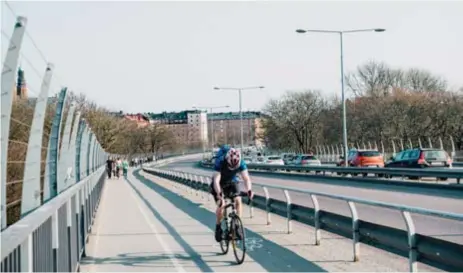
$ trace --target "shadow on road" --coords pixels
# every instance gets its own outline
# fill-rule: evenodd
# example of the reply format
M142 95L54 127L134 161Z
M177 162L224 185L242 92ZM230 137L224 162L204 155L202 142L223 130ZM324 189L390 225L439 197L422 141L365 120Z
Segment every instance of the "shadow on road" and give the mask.
M248 229L245 230L248 237L261 241L264 247L246 253L267 271L272 272L327 272L323 268L305 259L296 253L273 242L266 239L259 234ZM178 195L164 187L159 185L140 175L140 169L133 172L134 177L149 188L160 194L175 206L213 231L214 230L215 214L204 208L199 207L191 201ZM187 250L192 247L186 245L186 243L178 234L157 212L143 196L133 185L132 182L128 181L140 197L150 209L153 213L166 227L185 249L189 254L195 251L193 249ZM202 271L207 271L203 268L211 269L206 265L201 266ZM214 232L211 232L212 237Z

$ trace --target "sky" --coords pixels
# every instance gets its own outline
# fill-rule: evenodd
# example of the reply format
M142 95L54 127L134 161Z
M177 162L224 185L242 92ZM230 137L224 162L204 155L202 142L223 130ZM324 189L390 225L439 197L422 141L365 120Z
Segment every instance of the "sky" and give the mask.
M318 2L314 1L196 2L170 2L49 1L8 1L15 14L27 17L27 35L23 40L20 62L25 71L31 95L38 94L46 62L54 63L55 69L51 93L57 93L62 86L87 95L91 99L112 110L132 113L147 112L178 111L198 107L212 107L230 105L229 111L238 111L239 101L237 91L215 91L213 87L233 87L264 86L264 89L243 91L243 111L259 111L270 99L279 97L287 91L310 89L319 90L326 95L340 94L340 44L338 35L317 33L299 34L294 31L298 28L336 30L386 28L383 33L369 32L349 34L344 37L344 65L346 73L371 60L383 62L395 68L422 68L447 79L452 88L463 87L463 15L463 1L444 2L390 1L328 1ZM3 2L1 6L2 60L8 44L7 36L12 34L15 17Z

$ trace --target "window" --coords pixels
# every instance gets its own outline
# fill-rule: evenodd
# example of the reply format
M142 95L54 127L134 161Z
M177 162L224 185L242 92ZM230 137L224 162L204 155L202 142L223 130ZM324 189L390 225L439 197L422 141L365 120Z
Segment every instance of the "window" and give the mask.
M377 151L361 151L360 153L359 151L359 156L366 157L375 157L380 156L380 153Z
M303 155L302 160L316 160L318 159L314 156L304 156Z
M447 154L445 151L441 150L429 150L427 151L423 151L426 160L443 160L443 161L447 160Z
M419 157L420 153L421 152L417 149L410 151L409 155L410 159L417 159Z

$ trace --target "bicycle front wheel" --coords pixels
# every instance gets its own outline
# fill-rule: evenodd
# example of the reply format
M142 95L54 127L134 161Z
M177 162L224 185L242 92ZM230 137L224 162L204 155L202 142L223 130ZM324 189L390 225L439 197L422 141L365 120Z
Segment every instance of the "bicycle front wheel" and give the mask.
M229 249L229 233L227 223L224 219L221 224L222 228L222 239L219 244L223 254L227 254Z
M241 220L238 215L235 215L232 219L231 223L232 239L231 238L234 255L238 264L242 264L244 261L246 252L245 237L245 232L244 227Z

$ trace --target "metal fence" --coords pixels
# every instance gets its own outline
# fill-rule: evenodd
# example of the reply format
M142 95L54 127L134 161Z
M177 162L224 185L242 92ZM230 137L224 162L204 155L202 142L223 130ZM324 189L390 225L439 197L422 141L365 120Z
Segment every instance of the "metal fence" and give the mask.
M26 29L27 19L16 15L10 5L2 2L12 12L11 24L7 24L9 12L2 13L2 41L9 44L1 47L7 49L2 54L3 65L1 85L1 137L0 142L1 164L1 229L3 230L16 221L35 211L43 204L51 201L64 191L94 173L103 163L107 156L91 129L81 115L75 104L69 101L67 88L62 83L58 83L54 65L47 62L42 50L38 48L32 36ZM48 235L46 227L50 222L44 222L45 226L37 231L34 238ZM49 93L59 91L56 96L50 96Z
M253 186L263 187L264 196L256 194L249 208L252 217L254 207L267 211L266 223L271 225L271 214L274 213L287 218L287 232L292 233L292 221L297 221L314 227L315 245L321 245L321 230L332 232L352 239L353 249L353 261L360 261L360 242L385 249L384 247L408 258L410 272L418 271L418 261L451 271L463 271L463 245L435 238L417 233L411 213L459 221L463 221L463 215L381 202L374 201L295 188L261 184L253 182ZM356 204L361 204L395 210L400 212L406 225L406 230L402 230L361 220L357 212ZM195 190L205 198L204 193L208 193L211 181L211 177L166 169L144 168L146 172L172 180L186 186L188 191ZM351 218L320 209L318 197L323 197L345 201L351 213ZM312 202L314 208L292 203L290 192L305 194ZM270 196L268 189L280 190L284 192L285 200L276 199ZM207 198L211 198L210 193Z
M385 160L389 159L393 155L405 149L410 149L414 147L429 148L437 148L446 150L454 162L463 162L463 156L462 151L459 151L452 136L440 136L436 138L424 137L419 137L416 139L406 138L406 139L398 137L394 138L386 139L382 141L358 141L349 143L349 149L375 149L382 153ZM333 164L339 162L340 158L344 153L343 144L336 144L328 145L324 145L316 145L313 151L322 162L323 163ZM266 150L267 154L295 153L298 151L274 150Z

